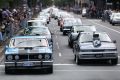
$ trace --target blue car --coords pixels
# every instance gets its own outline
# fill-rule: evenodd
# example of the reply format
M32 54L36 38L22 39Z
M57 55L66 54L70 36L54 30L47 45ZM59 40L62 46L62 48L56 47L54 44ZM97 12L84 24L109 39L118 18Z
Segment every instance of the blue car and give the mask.
M52 50L51 45L49 45L47 38L43 36L19 36L11 38L9 44L6 46L5 51L5 73L8 74L12 72L14 73L17 70L28 69L28 70L30 69L38 69L36 70L41 69L39 70L44 69L45 69L50 72L48 73L53 73L53 54Z

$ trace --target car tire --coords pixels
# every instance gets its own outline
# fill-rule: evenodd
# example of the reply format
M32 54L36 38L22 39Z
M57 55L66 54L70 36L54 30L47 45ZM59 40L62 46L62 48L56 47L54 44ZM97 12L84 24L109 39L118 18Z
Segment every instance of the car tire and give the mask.
M112 23L113 26L116 24Z
M117 65L118 61L118 58L114 59L111 59L111 65Z
M76 61L76 56L74 54L74 61Z
M68 45L72 48L73 48L73 44L71 43Z
M48 73L53 73L53 66L53 65L49 67L51 68L48 68Z
M10 72L8 68L6 66L5 68L5 74L9 74Z
M63 35L66 35L66 32L63 32Z
M111 20L109 23L112 24Z
M60 28L61 33L62 32L62 28Z
M49 24L49 22L46 23Z
M78 66L80 64L80 60L79 60L78 56L75 56L75 61Z

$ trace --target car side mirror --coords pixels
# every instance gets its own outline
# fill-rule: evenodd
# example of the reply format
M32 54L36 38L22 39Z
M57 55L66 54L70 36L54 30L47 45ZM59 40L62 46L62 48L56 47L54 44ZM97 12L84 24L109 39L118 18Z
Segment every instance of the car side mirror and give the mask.
M113 43L117 43L116 40L113 40Z

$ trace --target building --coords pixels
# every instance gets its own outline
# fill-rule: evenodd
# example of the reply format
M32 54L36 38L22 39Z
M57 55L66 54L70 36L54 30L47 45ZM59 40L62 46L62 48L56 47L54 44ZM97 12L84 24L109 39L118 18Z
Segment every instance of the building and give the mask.
M95 6L98 8L105 9L109 9L110 8L115 10L116 9L120 9L120 0L76 0L74 1L78 3L76 4L82 7L89 7L94 5Z

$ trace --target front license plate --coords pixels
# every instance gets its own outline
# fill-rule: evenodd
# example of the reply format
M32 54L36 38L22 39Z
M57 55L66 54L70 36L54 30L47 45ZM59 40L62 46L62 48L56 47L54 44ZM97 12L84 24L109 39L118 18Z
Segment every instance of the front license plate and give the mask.
M96 53L95 57L99 58L104 56L101 54L97 54Z
M30 62L27 61L23 63L23 66L33 66L33 64L34 63Z

